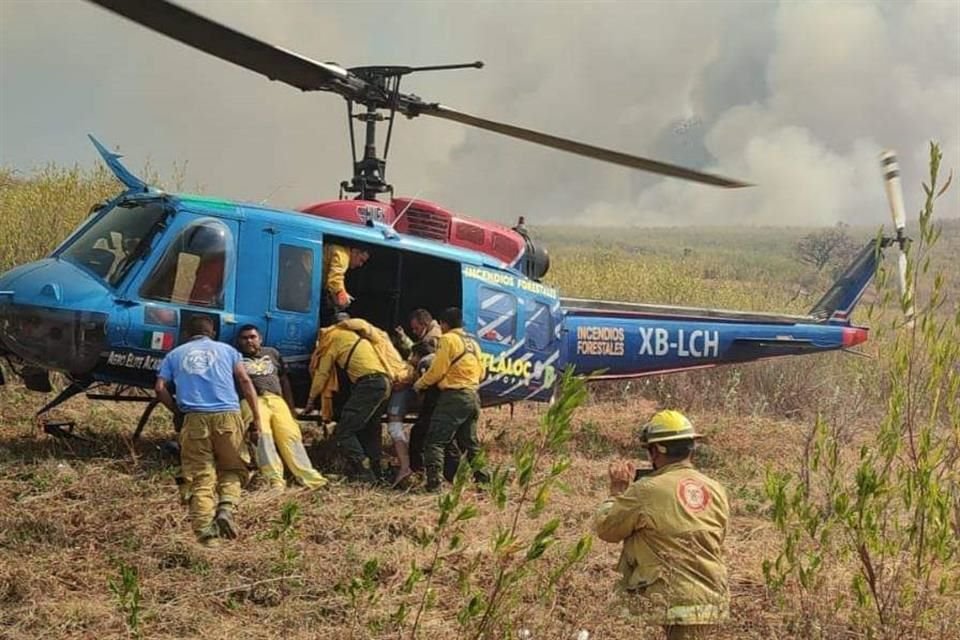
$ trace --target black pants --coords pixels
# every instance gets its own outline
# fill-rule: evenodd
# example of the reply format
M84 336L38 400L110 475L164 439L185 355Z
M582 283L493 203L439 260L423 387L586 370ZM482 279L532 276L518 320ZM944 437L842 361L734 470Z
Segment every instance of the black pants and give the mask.
M451 389L441 391L428 428L423 454L428 483L432 485L439 482L441 473L449 479L449 467L451 463L451 447L455 446L456 453L466 455L469 461L473 461L479 453L479 445L477 439L477 424L480 412L480 404L477 392L472 389ZM455 464L459 464L458 454Z
M366 457L370 460L371 469L378 470L382 456L382 417L390 394L391 384L386 375L374 374L359 379L354 383L351 393L341 412L334 436L338 448L352 467L362 465Z

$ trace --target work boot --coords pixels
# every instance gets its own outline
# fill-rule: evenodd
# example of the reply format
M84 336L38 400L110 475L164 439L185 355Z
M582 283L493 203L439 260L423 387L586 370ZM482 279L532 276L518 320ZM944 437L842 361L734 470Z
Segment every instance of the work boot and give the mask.
M221 505L217 510L215 518L215 524L219 532L220 537L231 539L236 539L239 534L239 530L233 518L232 509L230 506Z
M349 475L348 476L351 481L373 485L377 484L379 481L378 476L360 461L352 461L348 463L349 471Z
M424 486L424 491L431 493L438 493L442 490L443 480L439 470L433 469L428 469L426 473L426 483Z
M330 482L328 478L321 475L317 473L317 477L309 481L309 483L303 483L303 486L311 490L316 490L324 488L328 486Z
M384 468L379 460L371 463L371 471L376 479L376 483L380 485L389 486L392 484L392 479L389 470Z
M202 545L209 548L219 546L220 540L220 532L216 522L212 522L197 534L197 540Z

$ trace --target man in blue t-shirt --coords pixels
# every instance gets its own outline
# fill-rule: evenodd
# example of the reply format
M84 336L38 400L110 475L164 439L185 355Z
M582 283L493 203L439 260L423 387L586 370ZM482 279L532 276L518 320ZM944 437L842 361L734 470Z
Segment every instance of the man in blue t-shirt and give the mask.
M190 340L167 354L158 372L155 390L157 397L175 416L175 423L182 424L179 434L182 472L190 485L190 513L193 529L201 543L210 546L216 545L220 537L237 538L238 532L233 516L247 472L249 457L244 444L244 426L241 416L237 386L252 409L252 424L247 435L255 442L259 434L260 420L254 387L242 364L240 353L231 346L211 339L215 334L213 322L208 316L194 316L189 323ZM171 382L176 388L176 402L167 387Z

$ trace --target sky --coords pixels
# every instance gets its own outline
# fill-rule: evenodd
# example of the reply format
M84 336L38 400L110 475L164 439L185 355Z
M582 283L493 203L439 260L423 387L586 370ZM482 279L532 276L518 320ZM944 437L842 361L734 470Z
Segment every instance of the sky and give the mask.
M406 77L401 89L477 115L753 182L752 189L728 190L649 175L431 118L397 119L386 175L399 194L427 199L468 215L511 223L523 214L531 224L634 225L784 225L881 224L889 218L877 158L887 147L899 153L909 217L920 208L930 139L941 142L945 166L960 169L960 0L789 2L668 1L598 2L326 2L282 0L179 0L180 4L255 37L318 60L353 66L376 64L428 65L484 60L485 69L425 73ZM176 163L186 163L187 186L212 195L290 207L337 197L339 183L352 173L343 99L328 93L304 93L185 46L81 0L0 0L0 164L28 173L44 163L92 165L98 159L86 133L121 151L132 170L149 163L170 175ZM953 188L941 202L940 215L960 216L960 188Z

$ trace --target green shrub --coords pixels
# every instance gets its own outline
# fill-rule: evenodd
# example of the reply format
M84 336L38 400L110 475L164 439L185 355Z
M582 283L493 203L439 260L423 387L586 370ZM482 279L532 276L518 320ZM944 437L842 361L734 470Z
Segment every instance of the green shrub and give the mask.
M813 428L812 445L798 475L770 470L766 476L766 492L772 504L772 519L784 538L780 554L764 563L765 580L789 599L797 614L788 614L803 637L834 637L837 628L852 621L867 638L958 637L960 621L943 618L944 605L960 595L960 334L960 307L949 308L944 295L947 273L931 269L930 254L941 233L931 219L938 193L939 147L931 143L929 184L923 185L926 197L917 238L908 252L908 279L913 285L903 298L892 289L890 273L882 272L878 283L883 294L871 311L880 331L889 333L875 365L887 394L876 430L860 438L860 447L851 446L851 434L843 434L843 426L819 418ZM899 312L913 306L917 309L914 323L889 322L891 306ZM850 607L848 619L839 614Z

